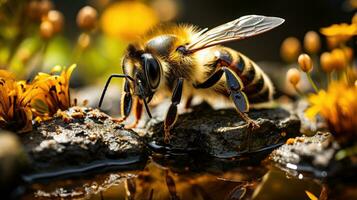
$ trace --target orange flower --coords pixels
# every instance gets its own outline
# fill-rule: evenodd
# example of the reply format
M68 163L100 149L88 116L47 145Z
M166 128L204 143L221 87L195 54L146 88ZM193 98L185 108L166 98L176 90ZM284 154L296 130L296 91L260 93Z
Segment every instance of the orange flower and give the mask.
M9 128L11 129L20 128L20 131L27 131L31 130L32 126L31 122L32 118L32 114L29 106L29 102L25 101L23 97L25 96L26 91L27 87L25 82L21 81L22 82L16 82L14 75L9 72L4 70L0 70L0 128Z
M319 31L324 35L327 36L329 41L331 42L334 41L334 43L343 43L350 39L352 36L357 35L357 24L349 24L343 23L341 24L335 24L325 28L323 28Z
M349 24L344 23L340 24L334 24L328 27L324 28L323 28L319 31L326 36L347 36L351 37L352 36L357 35L357 25L355 24Z
M305 111L306 116L313 119L318 113L325 119L329 126L331 132L335 135L337 139L343 143L347 142L352 137L357 137L357 131L356 127L357 121L357 87L349 85L346 83L341 81L339 82L334 82L330 84L327 91L321 90L317 94L313 94L309 96L308 100L311 106Z
M70 77L76 65L71 65L68 69L64 69L60 75L52 75L44 73L39 73L34 79L31 85L30 91L27 97L30 101L31 106L34 116L38 117L45 121L48 117L53 115L59 110L66 110L71 106L70 99L69 85Z

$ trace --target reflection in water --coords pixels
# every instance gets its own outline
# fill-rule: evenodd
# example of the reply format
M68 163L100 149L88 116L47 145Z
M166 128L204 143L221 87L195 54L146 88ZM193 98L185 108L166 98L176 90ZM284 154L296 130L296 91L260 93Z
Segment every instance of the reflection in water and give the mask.
M289 178L282 172L275 169L268 169L262 165L252 166L243 166L227 169L227 168L211 170L191 171L192 167L188 167L178 168L163 166L151 160L142 171L138 171L105 173L98 175L87 176L82 178L52 181L47 183L33 183L22 199L51 199L55 198L74 199L126 199L130 200L137 199L196 199L200 200L221 199L306 199L305 189L315 194L319 194L321 188L319 184L310 180L302 180L294 178Z

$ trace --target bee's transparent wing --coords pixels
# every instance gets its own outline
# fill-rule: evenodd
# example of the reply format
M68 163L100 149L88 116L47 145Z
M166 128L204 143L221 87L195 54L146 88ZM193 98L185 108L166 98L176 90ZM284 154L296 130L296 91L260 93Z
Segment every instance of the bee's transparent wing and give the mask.
M227 23L214 28L210 30L204 29L203 31L199 32L195 39L186 47L189 52L192 52L215 45L230 41L243 39L249 37L266 32L280 25L284 22L284 19L276 17L271 17L256 15L247 15Z

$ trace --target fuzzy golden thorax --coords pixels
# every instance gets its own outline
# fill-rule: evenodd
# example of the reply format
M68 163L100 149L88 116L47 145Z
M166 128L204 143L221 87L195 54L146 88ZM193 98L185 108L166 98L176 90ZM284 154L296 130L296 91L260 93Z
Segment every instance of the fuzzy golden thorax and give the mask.
M186 80L192 80L194 75L193 71L194 61L194 55L186 55L179 51L177 49L188 44L196 35L198 31L194 26L184 25L161 25L161 26L154 28L136 42L128 46L126 53L122 60L123 72L127 75L131 76L136 82L130 86L134 94L140 97L151 97L158 90L172 90L178 78L182 77ZM149 87L150 77L145 75L145 62L143 59L143 55L150 56L160 65L160 78L159 86L153 89ZM138 81L140 81L142 85L142 91L138 85Z

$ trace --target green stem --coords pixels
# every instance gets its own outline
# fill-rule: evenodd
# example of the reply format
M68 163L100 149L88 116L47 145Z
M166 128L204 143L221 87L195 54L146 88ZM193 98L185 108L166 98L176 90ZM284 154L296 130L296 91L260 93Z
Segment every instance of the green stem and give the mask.
M81 55L82 56L86 49L87 48L83 48L79 43L79 37L83 34L88 34L89 37L91 37L91 34L88 32L83 32L78 36L76 44L73 50L73 55L71 61L72 59L72 63L76 63L81 59Z
M310 73L307 72L306 74L307 74L308 81L309 81L316 93L318 93L318 88L312 79Z

